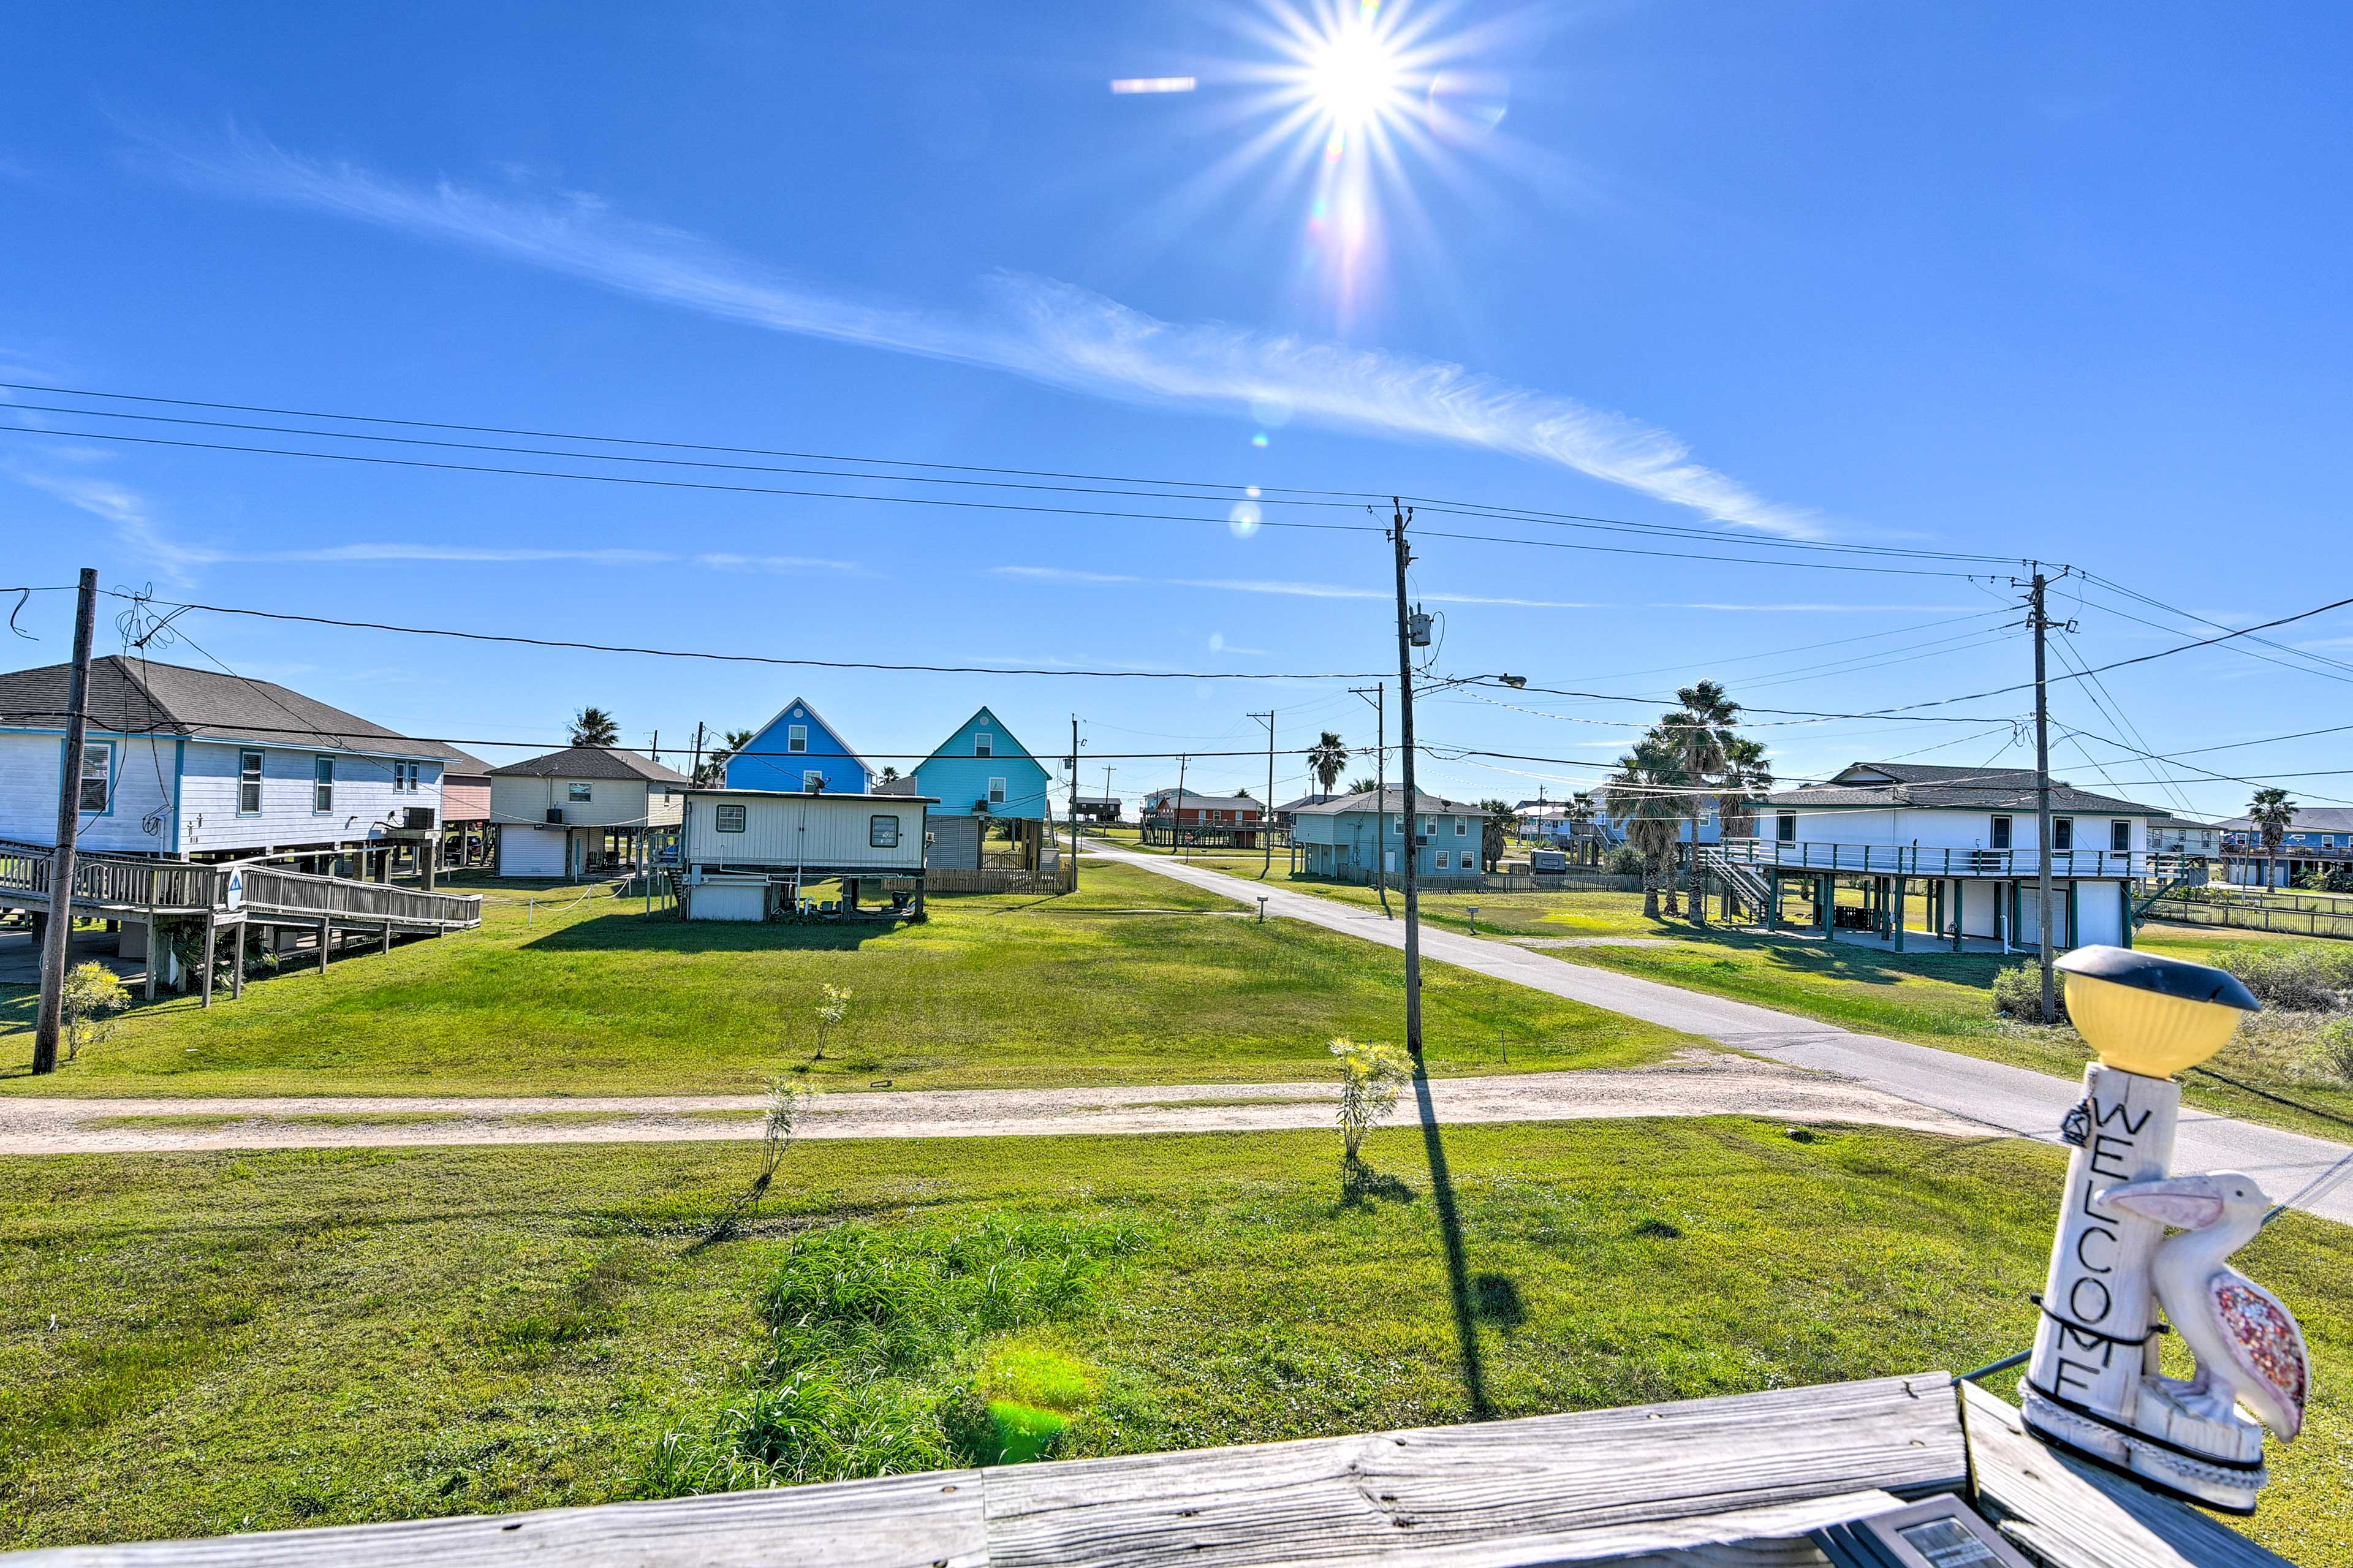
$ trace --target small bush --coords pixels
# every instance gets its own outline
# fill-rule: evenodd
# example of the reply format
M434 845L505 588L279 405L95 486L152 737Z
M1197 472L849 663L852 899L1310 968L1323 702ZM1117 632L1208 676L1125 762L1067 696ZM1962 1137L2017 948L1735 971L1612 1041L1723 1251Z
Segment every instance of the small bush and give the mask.
M2353 1085L2353 1019L2337 1019L2322 1025L2316 1037L2313 1052L2322 1071L2349 1085Z
M1621 845L1613 850L1608 858L1605 868L1609 875L1622 877L1641 877L1644 872L1644 862L1641 854L1630 845Z
M1991 986L1991 1001L1994 1011L2020 1022L2042 1023L2041 1001L2041 973L2039 963L2025 963L1997 972ZM2058 1016L2049 1022L2064 1021L2066 1015L2063 989L2054 985L2053 1005Z
M2346 993L2353 990L2353 951L2308 944L2242 947L2224 952L2219 965L2240 979L2264 1005L2292 1011L2333 1011L2344 1008Z
M61 994L61 1013L67 1060L75 1060L82 1049L103 1043L114 1031L115 1016L131 1005L131 994L112 972L98 963L87 962L68 970Z
M1413 1071L1408 1058L1395 1047L1376 1043L1360 1044L1341 1037L1331 1041L1329 1049L1342 1063L1343 1074L1338 1118L1344 1139L1344 1163L1351 1166L1358 1163L1360 1144L1368 1129L1393 1110Z

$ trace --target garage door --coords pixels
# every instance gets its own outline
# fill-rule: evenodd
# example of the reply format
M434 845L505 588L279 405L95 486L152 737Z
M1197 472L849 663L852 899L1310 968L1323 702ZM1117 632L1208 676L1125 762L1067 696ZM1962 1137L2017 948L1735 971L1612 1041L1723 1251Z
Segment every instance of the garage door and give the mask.
M500 837L499 874L502 877L534 878L561 878L565 874L565 855L567 835L564 830L549 831L521 825L509 825L502 827Z

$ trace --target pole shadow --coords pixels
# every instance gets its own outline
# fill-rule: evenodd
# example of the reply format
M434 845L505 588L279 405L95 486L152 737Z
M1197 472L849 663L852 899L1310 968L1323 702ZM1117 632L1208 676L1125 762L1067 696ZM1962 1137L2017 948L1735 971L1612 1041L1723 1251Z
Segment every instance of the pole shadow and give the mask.
M1494 1413L1487 1393L1478 1331L1480 1295L1497 1296L1493 1277L1482 1277L1481 1291L1474 1293L1456 1199L1426 1070L1420 1058L1416 1057L1413 1079L1416 1102L1445 1255L1461 1362L1472 1420L1493 1420Z

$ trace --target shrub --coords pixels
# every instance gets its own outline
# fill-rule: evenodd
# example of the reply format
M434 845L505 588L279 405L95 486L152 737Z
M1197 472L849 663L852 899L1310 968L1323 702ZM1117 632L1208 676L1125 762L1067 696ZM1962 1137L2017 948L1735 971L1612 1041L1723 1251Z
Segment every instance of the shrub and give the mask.
M2041 973L2039 963L2024 963L1997 972L1991 988L1991 1001L1994 1011L2020 1022L2042 1023L2041 1002ZM2051 1022L2063 1021L2067 1016L2063 990L2054 986L2053 1004L2058 1016Z
M2314 1051L2322 1070L2343 1082L2353 1085L2353 1019L2336 1019L2322 1025L2316 1037Z
M112 1034L117 1015L131 1005L131 994L112 972L98 963L87 962L69 969L61 994L61 1012L67 1060L76 1059L81 1049L103 1043Z
M1644 861L1641 852L1630 845L1620 845L1610 853L1606 864L1607 874L1621 877L1641 877L1644 873Z
M2249 946L2227 951L2219 961L2219 965L2240 979L2263 1004L2290 1011L2334 1011L2343 1006L2343 994L2353 988L2353 952L2311 944Z

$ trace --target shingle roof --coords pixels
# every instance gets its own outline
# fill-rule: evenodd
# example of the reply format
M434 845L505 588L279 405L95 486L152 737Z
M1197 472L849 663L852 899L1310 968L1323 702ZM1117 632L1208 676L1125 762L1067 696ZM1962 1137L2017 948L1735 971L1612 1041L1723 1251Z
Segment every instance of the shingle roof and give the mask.
M445 760L482 771L480 761L443 742L412 739L272 682L115 656L92 659L86 707L93 729L119 734L161 733L263 743L308 750L347 751ZM64 730L71 667L58 664L0 674L0 722Z
M2353 808L2300 806L2284 829L2289 833L2303 831L2342 832L2353 829ZM2222 829L2240 832L2257 832L2250 816L2242 816L2217 824Z
M1294 815L1335 815L1352 812L1377 812L1400 813L1404 808L1404 793L1401 785L1390 785L1379 792L1366 791L1334 797L1319 805L1300 807ZM1485 816L1491 814L1475 805L1415 791L1416 814L1441 814Z
M1157 801L1160 809L1166 809L1172 798L1181 796L1177 803L1182 809L1208 810L1262 810L1261 803L1249 795L1210 795L1187 788L1183 791L1169 788L1151 792L1146 803Z
M492 777L533 777L642 782L687 785L692 783L687 776L630 751L595 747L573 747L489 770Z
M2036 808L2037 776L2032 770L1894 763L1855 763L1828 782L1765 795L1765 803L1773 806L1889 807L2020 810ZM2094 794L2056 779L2051 781L2052 810L2157 816L2170 815L2163 809Z

